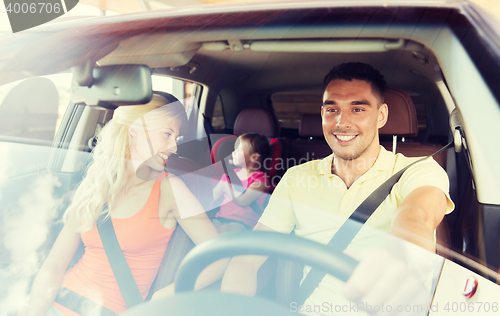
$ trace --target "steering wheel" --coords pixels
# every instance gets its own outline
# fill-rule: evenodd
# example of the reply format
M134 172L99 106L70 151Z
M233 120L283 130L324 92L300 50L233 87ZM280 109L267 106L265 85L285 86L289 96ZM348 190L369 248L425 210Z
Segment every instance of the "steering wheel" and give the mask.
M249 297L227 293L220 293L216 291L203 291L193 292L194 287L197 277L208 265L222 258L241 255L261 255L268 256L273 255L286 259L300 262L324 271L345 282L351 275L358 262L344 253L313 241L295 236L272 232L252 231L248 232L241 232L225 233L204 242L192 249L186 256L180 266L175 283L175 296L135 306L123 314L128 316L149 315L181 315L185 316L212 315L278 315L297 315L281 305L259 297Z

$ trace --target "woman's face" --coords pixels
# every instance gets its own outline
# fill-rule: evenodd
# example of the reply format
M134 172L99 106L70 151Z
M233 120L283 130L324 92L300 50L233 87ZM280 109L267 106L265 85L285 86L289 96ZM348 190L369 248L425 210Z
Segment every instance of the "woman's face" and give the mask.
M234 151L232 152L232 156L233 164L240 167L244 168L245 167L250 163L252 151L248 142L248 141L240 138L236 143L236 147Z
M169 156L177 151L177 144L176 140L179 135L180 127L180 123L178 119L167 121L162 128L151 130L137 130L133 128L129 128L129 138L131 154L131 157L134 162L134 164L139 166L145 163L151 168L159 171L164 170L164 167Z

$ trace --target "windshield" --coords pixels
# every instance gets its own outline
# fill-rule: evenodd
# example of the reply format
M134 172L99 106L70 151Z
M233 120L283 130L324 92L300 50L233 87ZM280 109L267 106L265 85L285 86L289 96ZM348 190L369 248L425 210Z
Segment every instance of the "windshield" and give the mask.
M292 313L340 314L347 308L368 312L390 312L383 305L404 314L460 310L462 301L481 313L487 310L470 299L494 304L484 288L496 294L500 254L498 250L498 167L494 130L500 116L496 83L495 40L459 9L403 6L307 7L251 6L246 10L211 7L209 11L158 12L47 24L39 30L1 37L0 62L0 280L0 308L7 315L26 308L53 309L70 315L61 286L95 303L92 308L122 313L130 308L101 239L100 223L111 222L122 253L136 285L125 285L149 302L192 287L267 299ZM302 238L332 249L306 244L300 247L275 235L245 236L255 230ZM374 203L369 196L399 171L398 179ZM309 294L289 294L302 283L313 283ZM416 293L401 286L414 282ZM222 309L229 305L227 297L220 297ZM50 293L48 301L37 299L45 292ZM307 281L309 272L319 281ZM187 279L176 282L178 272ZM246 251L255 256L238 258ZM189 279L201 272L198 282ZM330 271L326 277L315 269ZM418 160L441 150L432 158ZM465 41L464 29L471 29ZM216 261L224 256L236 258Z

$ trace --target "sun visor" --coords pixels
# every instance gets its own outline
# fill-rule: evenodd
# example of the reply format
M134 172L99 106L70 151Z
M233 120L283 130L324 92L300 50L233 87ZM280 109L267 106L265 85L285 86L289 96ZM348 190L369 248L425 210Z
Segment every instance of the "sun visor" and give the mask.
M183 39L187 36L168 34L158 34L146 36L142 35L121 40L119 45L114 51L97 61L97 65L132 64L142 64L147 65L151 68L176 67L187 64L196 54L201 47L201 43L193 42Z
M77 69L72 69L74 76L71 88L71 101L74 103L84 103L89 106L101 107L108 109L113 109L121 105L127 105L146 104L152 99L152 90L151 71L149 67L144 65L110 65L110 66L93 67L91 83L89 86L81 86L76 82L82 82L81 80L77 80L81 74L79 74Z
M165 53L145 55L137 56L138 55L128 56L108 56L98 61L98 65L115 64L128 64L140 62L148 65L153 68L159 68L167 66L170 67L175 67L184 65L188 63L194 56L198 51L196 48L195 50L173 53Z

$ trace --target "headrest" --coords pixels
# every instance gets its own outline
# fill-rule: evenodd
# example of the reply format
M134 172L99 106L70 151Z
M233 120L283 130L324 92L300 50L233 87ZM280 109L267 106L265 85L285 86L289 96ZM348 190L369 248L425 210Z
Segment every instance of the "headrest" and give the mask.
M153 93L159 95L163 97L170 103L180 102L176 97L169 93L161 91L158 91L154 90Z
M236 119L234 126L234 135L241 135L247 133L258 133L265 136L270 137L279 137L279 124L277 119L274 113L268 109L258 108L252 108L250 109L245 109L239 113Z
M52 142L54 138L56 122L58 117L57 112L59 101L59 95L56 86L51 80L41 77L33 77L23 81L10 90L3 101L0 105L0 135L6 136L19 137L41 140Z
M418 124L416 112L414 104L407 92L393 87L386 89L384 101L388 106L389 114L387 124L379 130L379 135L417 136L418 132Z
M299 137L318 137L322 138L323 136L322 123L322 119L320 114L303 114L300 122L299 129Z

